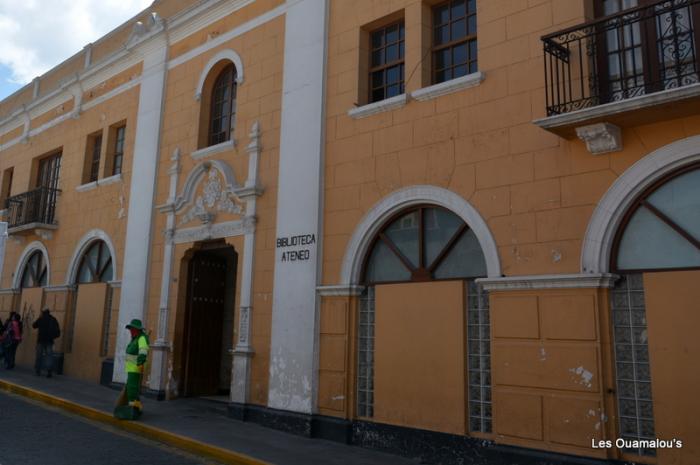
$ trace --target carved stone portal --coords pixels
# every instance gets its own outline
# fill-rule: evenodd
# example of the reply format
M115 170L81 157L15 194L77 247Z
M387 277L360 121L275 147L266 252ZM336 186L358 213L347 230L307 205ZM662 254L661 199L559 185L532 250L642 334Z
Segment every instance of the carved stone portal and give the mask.
M244 208L239 198L232 192L228 189L224 187L219 171L210 167L207 172L201 193L196 198L193 205L181 218L179 223L182 225L186 224L196 218L200 220L202 224L210 224L214 222L218 212L222 212L239 215L243 215Z

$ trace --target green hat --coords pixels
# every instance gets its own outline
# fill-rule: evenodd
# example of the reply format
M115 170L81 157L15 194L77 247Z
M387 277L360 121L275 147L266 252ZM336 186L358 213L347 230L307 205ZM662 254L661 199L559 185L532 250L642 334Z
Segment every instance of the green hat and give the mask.
M129 329L133 328L144 332L144 328L140 319L132 319L130 323L126 325L126 328Z

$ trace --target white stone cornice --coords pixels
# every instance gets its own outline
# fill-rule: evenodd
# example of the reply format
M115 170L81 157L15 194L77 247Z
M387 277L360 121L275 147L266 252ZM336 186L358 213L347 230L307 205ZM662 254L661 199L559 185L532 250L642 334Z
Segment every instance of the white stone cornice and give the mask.
M347 113L352 119L359 119L380 113L400 108L406 105L409 96L405 93L400 95L385 99L384 100L368 104L356 108L350 109Z
M564 274L558 275L555 274L551 275L537 275L494 278L480 278L475 281L482 286L486 290L493 291L516 290L543 289L567 289L590 288L608 288L613 287L619 276L612 274Z
M21 293L21 289L15 288L6 288L4 289L0 289L0 295L18 295Z
M72 291L76 289L76 285L57 285L53 286L47 286L43 288L45 292L50 293L54 293L67 292Z
M327 297L334 296L357 296L362 294L365 290L365 286L345 285L328 285L324 286L317 286L317 293L321 296Z
M414 91L410 94L413 99L420 101L428 100L459 91L471 87L478 85L484 80L484 74L481 72L477 72L437 84L436 84Z
M223 152L234 150L235 146L235 141L233 138L218 144L203 148L190 153L191 158L195 160L201 160Z

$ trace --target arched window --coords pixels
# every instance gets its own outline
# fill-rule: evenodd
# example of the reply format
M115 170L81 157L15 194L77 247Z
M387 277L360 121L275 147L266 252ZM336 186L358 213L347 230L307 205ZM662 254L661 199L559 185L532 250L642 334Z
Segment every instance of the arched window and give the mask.
M108 282L113 280L113 273L112 258L107 244L103 241L95 241L87 250L81 259L78 271L77 280L79 284L102 282Z
M40 250L36 250L31 254L24 267L20 283L20 287L23 288L42 287L47 285L47 266L43 254Z
M208 141L209 146L215 145L230 140L235 125L236 103L237 83L236 81L237 75L235 66L231 63L220 72L216 80L212 89L210 105L210 119Z
M388 220L373 240L365 259L362 279L366 287L359 299L357 338L357 415L362 418L373 419L375 404L375 337L379 334L375 329L376 314L383 309L376 309L376 289L383 284L432 281L439 280L465 280L466 301L464 310L467 323L466 344L466 357L469 372L467 397L468 427L471 432L488 433L492 431L490 362L490 330L489 301L487 292L475 282L475 278L487 276L485 257L475 233L459 216L443 208L425 205L405 210Z
M364 281L368 284L379 283L473 278L486 276L486 263L479 243L474 233L461 218L449 211L436 207L417 207L394 218L380 231L371 247L365 266Z
M683 269L700 268L700 165L691 165L675 172L657 182L639 197L624 217L614 242L612 253L612 271L619 272L647 271L667 269Z

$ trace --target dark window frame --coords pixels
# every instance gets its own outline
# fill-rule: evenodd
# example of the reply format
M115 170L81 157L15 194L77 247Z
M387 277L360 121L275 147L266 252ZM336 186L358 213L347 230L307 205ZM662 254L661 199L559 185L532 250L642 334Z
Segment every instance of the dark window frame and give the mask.
M233 63L229 63L220 71L215 80L211 92L208 131L207 136L208 146L211 146L226 142L230 140L235 129L237 94L237 69Z
M639 91L643 90L645 94L649 94L664 90L664 82L656 79L661 73L661 69L664 65L663 57L659 56L658 46L665 38L660 37L657 28L656 17L652 17L653 21L645 19L634 24L639 26L640 41L638 45L627 43L629 37L618 32L618 50L610 51L605 35L597 44L597 56L596 65L598 69L599 81L598 85L601 104L616 100L615 95L620 94L627 98L637 96ZM617 12L606 15L604 2L609 1L615 1L621 6L623 0L593 0L595 21L623 14L633 15L637 12L649 15L649 8L656 4L661 0L638 0L636 6L625 9L620 8ZM688 8L693 29L691 36L697 49L700 44L700 4L690 4L685 7L681 6L678 8ZM619 77L611 81L609 57L614 54L618 54ZM634 52L637 47L640 51L641 69L640 73L627 74L627 62L631 56L632 66L635 70L637 58ZM637 85L637 81L642 80L643 85L630 88L625 84L633 79ZM621 89L613 90L612 82L620 82ZM699 49L694 53L700 53ZM631 49L632 53L627 54Z
M30 255L26 261L23 268L20 280L20 289L42 287L47 285L48 275L47 277L48 269L47 264L44 259L44 253L40 250L35 250ZM28 285L24 285L28 278L29 280Z
M111 281L111 279L105 281L105 273L113 261L111 253L106 243L102 239L94 242L86 249L81 258L76 277L76 281L80 284L86 284ZM88 258L90 254L96 246L98 249L96 263L97 268L92 264ZM80 278L85 267L88 269L91 280L86 282L81 282ZM106 252L108 258L101 267L100 262ZM112 280L113 278L113 267L112 269Z
M88 151L87 149L88 162L86 167L88 176L85 180L86 183L94 182L98 180L99 176L99 170L101 158L103 137L102 132L99 132L89 136L88 141Z
M112 166L111 175L117 175L122 173L125 147L126 131L126 124L115 127L114 132L114 147L112 157Z
M405 93L405 23L403 18L402 18L370 31L369 35L368 78L368 99L369 103L379 102L388 98ZM398 48L397 59L388 62L386 60L386 48L394 45ZM388 30L398 26L398 39L387 44L386 39ZM387 74L389 70L398 66L399 77L398 81L387 82ZM388 88L395 85L399 85L399 93L389 96L387 92ZM373 47L374 39L377 34L382 34L381 46ZM374 77L380 73L382 76L382 85L378 86L374 86ZM382 55L381 63L375 65L374 58L376 52L380 52ZM375 91L383 90L381 98L375 98Z
M436 84L474 73L478 71L477 13L476 6L476 0L473 0L474 7L473 13L470 13L469 6L472 0L448 0L431 6L432 20L432 44L431 49L432 63L431 67L432 83ZM461 45L466 45L467 62L455 65L454 60L454 50ZM465 20L465 35L457 38L452 38L452 25L460 20ZM438 54L446 50L450 50L450 64L438 69ZM453 6L458 3L464 3L465 15L457 18L452 17ZM449 36L447 41L438 43L437 36L437 30L442 27L447 27ZM448 18L447 22L438 23L438 18L437 11L447 6ZM454 70L462 66L466 67L466 73L455 76ZM470 17L474 17L474 31L470 35L469 26L469 21ZM449 71L450 73L450 78L440 78L439 73ZM476 50L472 58L471 47L472 41ZM472 72L472 63L475 65Z

